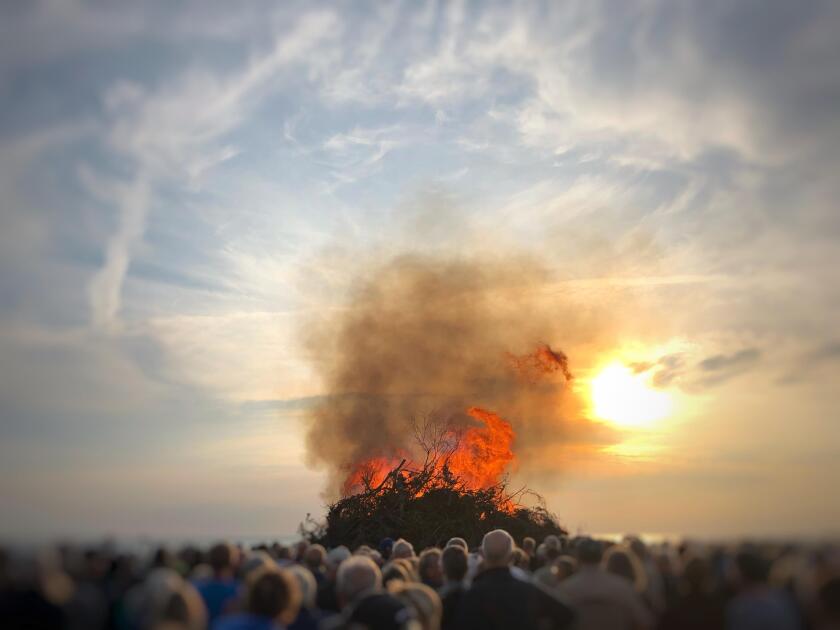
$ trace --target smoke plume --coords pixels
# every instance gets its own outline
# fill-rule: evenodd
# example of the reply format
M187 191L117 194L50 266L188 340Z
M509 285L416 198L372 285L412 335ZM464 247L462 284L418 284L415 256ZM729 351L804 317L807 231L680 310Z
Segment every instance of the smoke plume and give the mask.
M303 331L317 374L322 380L327 395L308 413L307 449L312 463L330 470L329 496L336 496L350 471L363 462L412 449L412 420L430 414L451 413L468 427L472 421L463 411L474 406L493 410L514 427L514 453L561 444L577 406L569 389L574 370L574 357L564 355L564 330L575 328L575 316L558 296L548 296L541 290L547 275L532 259L516 258L482 260L478 258L448 259L434 256L404 255L366 267L352 286L346 307L324 313L321 319L307 323ZM529 466L529 457L518 457L516 466Z

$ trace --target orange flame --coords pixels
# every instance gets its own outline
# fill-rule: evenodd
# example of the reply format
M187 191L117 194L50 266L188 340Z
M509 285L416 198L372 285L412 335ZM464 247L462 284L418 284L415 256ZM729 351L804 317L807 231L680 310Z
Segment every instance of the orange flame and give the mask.
M514 459L512 448L514 433L512 426L505 420L493 412L476 407L471 407L465 412L482 425L471 426L461 433L449 428L446 433L446 441L455 446L448 456L434 462L435 472L440 473L445 465L449 472L460 479L468 489L486 489L500 482L502 475ZM409 469L423 468L402 450L391 456L380 456L367 459L352 467L342 486L343 495L347 496L366 487L376 488L385 482L390 473L402 463Z
M533 352L522 356L509 355L510 362L524 380L534 383L556 372L560 372L567 381L572 380L573 377L568 368L568 358L562 351L554 350L547 344L542 344Z

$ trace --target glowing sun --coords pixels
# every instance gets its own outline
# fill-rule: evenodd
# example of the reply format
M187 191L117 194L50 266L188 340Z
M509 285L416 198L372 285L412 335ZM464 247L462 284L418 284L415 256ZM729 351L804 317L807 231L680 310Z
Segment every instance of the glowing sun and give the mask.
M634 373L631 369L620 363L612 363L603 368L590 382L593 411L597 417L623 427L643 427L648 426L668 415L672 407L671 395L651 386L645 374Z

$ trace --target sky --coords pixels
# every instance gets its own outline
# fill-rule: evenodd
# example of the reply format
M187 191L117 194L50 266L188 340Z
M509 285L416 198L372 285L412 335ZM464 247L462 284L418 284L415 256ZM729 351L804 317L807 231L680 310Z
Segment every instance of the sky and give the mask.
M408 252L503 261L509 253L526 253L547 270L539 291L574 308L575 322L555 336L583 380L612 358L644 363L673 401L673 412L650 427L623 431L620 440L598 453L559 452L557 465L514 470L513 476L536 489L569 530L658 532L713 536L819 536L840 534L840 504L834 499L840 474L840 207L840 4L828 0L479 2L148 2L131 4L51 0L2 4L0 30L0 537L102 536L172 538L291 534L306 514L323 515L325 471L312 466L305 449L306 411L326 393L299 332L309 321L347 307L347 294L367 263Z

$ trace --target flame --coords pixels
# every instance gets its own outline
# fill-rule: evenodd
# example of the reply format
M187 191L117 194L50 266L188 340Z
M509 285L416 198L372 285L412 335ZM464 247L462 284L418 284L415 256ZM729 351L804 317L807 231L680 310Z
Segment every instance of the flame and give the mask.
M568 358L562 351L554 350L547 344L540 344L534 352L524 355L508 355L512 365L522 378L530 383L534 383L556 372L560 372L567 381L572 380L573 377L568 367Z
M465 412L481 426L471 426L462 431L448 428L443 440L453 447L450 454L433 462L435 472L442 473L444 466L469 489L485 489L499 483L506 469L514 460L512 447L515 436L512 425L495 413L478 407L470 407ZM352 466L341 488L345 497L368 487L375 488L383 484L394 469L403 464L403 468L396 475L403 475L407 470L423 468L423 464L414 461L408 453L400 450L392 456L380 456L367 459Z

